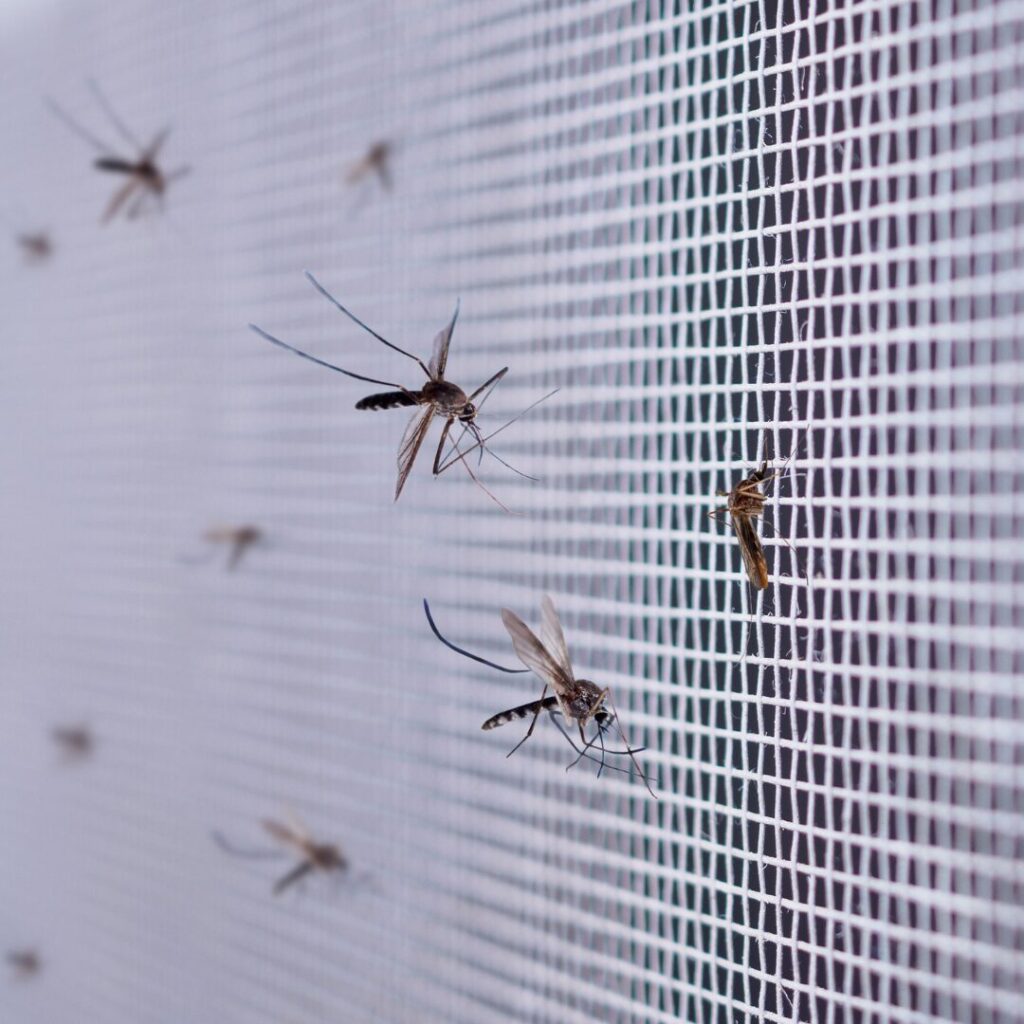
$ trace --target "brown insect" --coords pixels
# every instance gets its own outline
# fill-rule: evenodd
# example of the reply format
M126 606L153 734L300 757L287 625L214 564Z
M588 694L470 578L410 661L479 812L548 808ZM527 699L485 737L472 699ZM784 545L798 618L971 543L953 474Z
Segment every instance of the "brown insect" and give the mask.
M35 950L26 949L24 950L11 951L6 954L7 961L11 966L16 976L23 979L28 979L38 974L41 969L42 964L40 956Z
M292 825L285 825L269 819L262 822L262 826L269 835L301 858L297 864L274 884L273 892L276 896L314 871L326 873L344 873L348 868L348 862L338 846L334 844L315 842L301 823L292 816ZM278 851L244 851L232 846L220 833L214 833L213 838L222 849L233 856L249 859L271 859L283 855Z
M53 739L68 760L81 760L90 756L94 746L94 738L88 726L81 725L55 727L51 734Z
M774 478L775 474L768 474L768 462L766 458L759 468L735 485L731 491L716 491L718 496L727 498L727 505L709 512L709 517L716 519L726 514L730 516L750 582L755 589L762 590L768 587L768 569L761 540L754 521L763 514L765 496L761 488L764 483Z
M111 198L100 221L107 224L124 206L126 219L133 219L141 213L148 199L153 198L162 206L166 190L171 183L188 173L189 168L184 166L166 174L157 163L162 148L170 132L170 127L160 130L148 145L144 145L131 133L95 82L90 80L88 85L99 105L120 135L135 152L134 158L124 157L79 124L52 100L48 100L51 109L66 126L100 153L93 165L98 170L123 176L127 178Z
M488 441L549 397L554 391L535 402L521 413L484 437L475 422L480 408L508 371L508 366L501 369L470 394L444 378L451 339L459 311L457 306L451 321L434 339L432 355L428 363L385 339L350 312L307 271L306 276L316 289L347 317L384 345L414 361L426 375L426 383L418 389L357 374L315 357L273 336L254 324L249 327L266 340L305 359L355 379L394 389L368 396L356 403L356 410L377 410L408 407L417 408L399 446L395 501L399 497L435 417L442 419L444 424L433 462L433 474L437 477L457 463L461 463L475 483L503 509L508 510L481 482L465 458L475 450L489 454L508 468L524 477L487 446ZM460 443L468 430L474 436L474 443L464 451ZM462 433L456 438L451 432L456 423L462 426ZM446 455L445 448L450 439L453 450Z
M44 231L29 233L20 233L16 235L16 241L21 250L25 263L30 264L38 264L47 261L52 254L53 250L52 242L48 233Z
M583 757L596 760L589 752L597 744L601 750L599 776L605 765L605 755L611 754L629 757L651 795L655 795L635 756L646 748L631 748L611 701L610 689L599 687L589 680L576 678L560 621L550 597L546 595L541 600L542 623L539 637L510 609L502 609L501 616L519 658L544 684L540 699L501 712L487 719L480 728L488 731L513 721L531 718L527 732L506 756L514 754L532 735L541 712L547 712L579 756L567 767L572 768ZM478 662L507 673L522 671L507 668L457 647L440 633L430 613L429 605L423 601L428 621L435 636L451 649ZM604 732L614 722L626 748L620 751L604 748ZM576 726L582 747L578 747L568 733L563 730L554 717L556 711L569 723ZM588 740L584 731L592 720L597 728L594 737ZM554 691L553 696L546 696L549 688Z
M346 182L350 185L354 185L364 180L371 174L375 174L386 191L390 191L392 187L392 181L390 169L390 159L392 151L392 144L386 140L377 140L371 144L364 156L358 161L351 165L346 175Z
M204 535L204 539L211 543L229 545L229 554L226 568L230 571L236 568L249 548L261 542L263 538L263 532L255 525L248 524L234 527L217 527L209 529Z

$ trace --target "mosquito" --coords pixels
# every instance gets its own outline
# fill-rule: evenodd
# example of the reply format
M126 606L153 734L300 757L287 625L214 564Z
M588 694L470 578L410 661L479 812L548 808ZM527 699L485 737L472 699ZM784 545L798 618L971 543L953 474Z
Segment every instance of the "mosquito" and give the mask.
M539 639L513 611L502 609L501 617L516 652L527 669L511 669L466 651L447 640L436 626L425 599L424 609L432 631L441 642L459 654L506 673L534 672L544 684L540 699L501 712L486 719L481 728L488 731L513 721L531 718L527 732L506 756L511 757L532 735L541 712L546 711L578 756L567 768L571 768L585 757L600 763L598 775L604 770L606 754L628 756L651 795L656 797L635 756L646 748L631 748L611 701L610 688L601 688L589 680L576 678L560 621L550 597L546 595L541 600L542 621ZM625 746L625 750L608 750L604 744L604 732L614 722ZM573 739L554 718L556 712L577 727L581 747L577 747ZM592 719L597 727L595 736L588 741L584 730ZM599 760L588 752L598 744L602 755ZM555 693L547 697L549 686Z
M39 264L47 261L53 253L53 244L48 232L44 231L21 233L17 234L15 240L21 250L24 262L28 264Z
M54 728L51 734L54 741L61 749L67 760L82 760L87 758L91 755L94 745L94 738L89 728L84 724L69 726L59 726Z
M466 457L475 450L489 454L507 468L528 479L535 480L511 466L486 445L488 441L555 393L551 391L500 427L484 437L475 422L480 408L507 373L508 367L502 368L470 394L444 378L451 339L459 312L458 304L449 324L436 335L429 363L388 341L353 314L322 286L310 272L304 274L312 285L341 312L382 344L414 361L428 378L422 388L416 389L354 373L315 357L275 337L254 324L249 327L264 339L305 359L355 379L387 387L394 390L370 395L356 403L355 409L372 411L404 407L417 408L400 443L398 454L398 474L394 497L397 502L435 416L444 421L433 464L433 476L439 476L457 463L462 463L472 480L503 510L510 511L482 484ZM467 431L476 440L464 451L460 444ZM457 423L463 431L456 437L451 433ZM446 456L446 444L451 440L452 449Z
M210 543L230 545L227 566L228 571L234 570L239 565L247 550L261 542L263 538L263 533L260 528L254 525L249 524L233 527L215 527L208 530L204 535L204 539Z
M292 824L286 825L269 819L262 822L263 829L274 839L292 852L300 856L299 862L273 885L273 893L277 896L315 870L327 874L336 872L343 873L348 870L348 862L338 846L334 844L316 842L301 823L292 816ZM213 837L216 843L230 855L250 859L268 859L282 856L280 851L244 851L234 847L219 833L214 833Z
M727 504L710 512L708 517L717 519L728 513L735 532L750 583L757 591L768 588L768 569L763 547L754 521L763 515L766 497L761 487L785 473L785 467L779 472L769 473L769 460L766 456L760 466L734 486L731 491L717 490L716 495L727 499Z
M34 950L26 949L7 952L6 957L7 961L11 966L17 977L25 979L32 977L39 973L42 965L40 955Z
M122 138L135 152L135 157L126 157L118 154L115 147L110 146L75 121L53 99L47 99L52 111L71 131L90 145L100 154L93 163L97 170L124 176L125 180L112 196L101 219L101 223L110 222L123 207L127 219L138 217L148 198L155 198L161 206L168 186L189 172L187 165L165 174L158 162L160 152L170 133L170 127L162 128L148 145L144 145L135 137L115 111L95 81L90 80L87 84L99 106Z
M346 182L350 185L354 185L368 178L369 174L375 174L379 180L382 187L385 191L392 191L392 180L390 168L390 161L392 150L392 143L386 140L377 140L371 144L364 156L351 165L346 175Z

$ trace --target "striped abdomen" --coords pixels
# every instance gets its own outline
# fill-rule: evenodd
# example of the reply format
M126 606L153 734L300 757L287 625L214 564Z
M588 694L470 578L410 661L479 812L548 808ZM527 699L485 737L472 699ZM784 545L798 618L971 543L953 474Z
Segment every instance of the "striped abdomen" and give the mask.
M537 714L541 710L549 710L558 706L558 699L555 695L542 700L536 701L496 714L483 723L482 730L489 730L518 719L522 719Z
M412 393L405 391L391 391L368 396L357 402L355 408L359 410L378 410L412 406L419 404L416 396Z

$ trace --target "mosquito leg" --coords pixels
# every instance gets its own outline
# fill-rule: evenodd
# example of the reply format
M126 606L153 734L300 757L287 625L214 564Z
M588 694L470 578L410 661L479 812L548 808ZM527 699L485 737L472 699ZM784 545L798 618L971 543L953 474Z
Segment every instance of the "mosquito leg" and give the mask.
M486 495L497 505L508 514L515 515L523 515L510 509L495 496L478 478L456 444L456 450L460 452L460 459L469 476Z
M310 861L303 861L276 882L273 888L274 895L279 895L292 885L304 878L313 868L313 863Z
M596 758L585 751L581 752L569 734L562 726L558 719L557 714L554 709L549 709L549 716L552 722L574 751L590 760L598 763ZM622 768L614 765L607 765L608 769L621 772L624 774L631 774L631 770ZM617 754L625 754L625 751L610 751L610 753ZM639 752L646 748L636 748L635 752Z
M114 126L126 141L141 153L143 148L114 110L109 101L100 89L98 83L93 79L89 79L87 83L95 98Z
M510 757L530 738L534 730L541 710L548 686L545 684L536 710L534 714L527 732L523 737L508 753L506 757Z
M614 719L621 738L626 747L629 752L629 756L633 764L644 783L649 793L657 800L658 798L654 792L647 777L640 767L631 749L627 738L622 727L621 722L616 709L613 704L609 693L606 698L611 708Z
M449 433L454 422L454 417L450 416L445 423L435 455L433 466L433 474L435 477L439 475L439 466L443 459L444 449Z

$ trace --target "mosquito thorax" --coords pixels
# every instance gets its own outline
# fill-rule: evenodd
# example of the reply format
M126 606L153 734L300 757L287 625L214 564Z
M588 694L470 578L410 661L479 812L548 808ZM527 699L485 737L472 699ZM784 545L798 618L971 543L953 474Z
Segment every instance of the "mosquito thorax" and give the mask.
M585 723L599 712L605 696L605 691L592 682L584 679L578 679L572 688L567 694L560 696L560 704L566 717L579 722Z
M465 410L469 404L467 395L461 388L450 382L443 380L430 380L424 386L421 392L422 400L435 404L439 414L447 416L452 415L462 418Z

